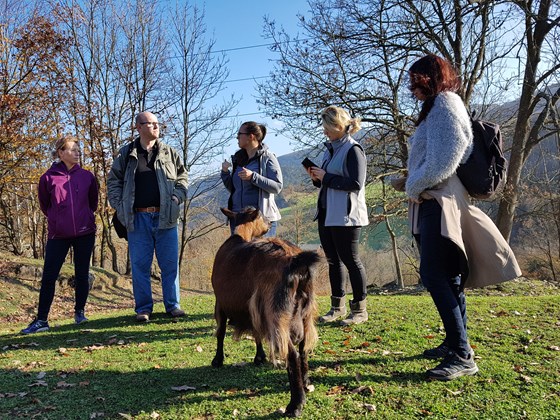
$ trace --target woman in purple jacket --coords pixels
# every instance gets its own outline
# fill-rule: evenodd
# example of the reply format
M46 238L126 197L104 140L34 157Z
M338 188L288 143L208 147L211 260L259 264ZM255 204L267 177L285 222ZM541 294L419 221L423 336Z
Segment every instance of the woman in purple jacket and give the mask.
M48 316L55 292L55 283L71 246L74 252L75 278L75 298L74 319L77 324L87 321L84 310L89 292L89 271L91 255L94 247L96 226L94 213L98 204L98 185L92 173L79 166L80 150L77 138L70 136L66 136L56 141L53 156L56 160L51 167L39 178L38 195L41 209L48 221L48 240L46 246L37 317L33 320L29 326L21 331L24 335L49 330Z

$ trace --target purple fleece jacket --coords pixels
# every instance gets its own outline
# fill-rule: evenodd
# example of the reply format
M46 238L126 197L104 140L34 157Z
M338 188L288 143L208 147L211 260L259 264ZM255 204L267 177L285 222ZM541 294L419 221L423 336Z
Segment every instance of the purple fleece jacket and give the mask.
M55 239L72 238L86 235L96 231L95 218L94 212L97 208L98 202L98 185L93 174L77 165L68 170L63 162L56 162L41 176L38 187L38 196L41 209L47 218L48 224L48 239Z

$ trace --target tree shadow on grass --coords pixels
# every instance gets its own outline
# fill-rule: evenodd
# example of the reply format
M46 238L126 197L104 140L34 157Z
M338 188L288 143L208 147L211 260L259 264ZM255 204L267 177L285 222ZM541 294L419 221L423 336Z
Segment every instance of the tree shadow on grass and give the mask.
M0 412L8 418L20 417L61 418L93 418L100 412L104 418L119 418L121 414L133 416L143 413L165 412L171 405L178 418L189 418L210 415L214 418L232 417L235 409L245 418L259 419L283 417L277 410L286 406L290 399L286 371L267 367L225 365L219 369L208 366L178 369L153 369L123 373L106 370L83 370L67 373L51 370L44 371L41 379L37 379L37 372L25 372L15 369L0 369L0 394L5 404ZM258 403L258 398L273 395L275 407L271 407L270 412L262 413L263 409Z
M206 339L213 334L215 329L212 316L208 314L200 314L190 315L184 318L172 318L165 314L154 313L149 323L137 323L133 316L104 317L99 319L91 319L86 323L78 325L72 323L55 326L52 325L49 331L27 335L23 335L19 333L7 334L0 336L0 354L4 351L27 347L41 349L57 349L61 347L67 347L70 342L73 347L90 346L94 344L103 344L108 345L123 339L126 343L142 342L147 343L168 340L178 340L188 336L199 336Z

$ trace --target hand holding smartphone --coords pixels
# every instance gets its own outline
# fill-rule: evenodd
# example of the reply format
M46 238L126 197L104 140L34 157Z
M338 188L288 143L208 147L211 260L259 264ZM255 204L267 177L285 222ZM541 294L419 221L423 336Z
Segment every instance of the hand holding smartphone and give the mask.
M307 169L311 167L315 167L319 168L319 166L317 165L312 161L308 158L307 157L301 162L303 166Z

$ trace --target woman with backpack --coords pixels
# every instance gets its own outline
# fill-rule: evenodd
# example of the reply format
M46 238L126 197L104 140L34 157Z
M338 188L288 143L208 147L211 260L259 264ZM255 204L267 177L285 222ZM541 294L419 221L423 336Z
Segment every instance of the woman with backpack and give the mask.
M469 115L458 93L460 82L452 65L444 59L430 54L416 61L409 70L411 92L422 104L415 131L409 140L408 173L405 188L409 201L409 218L412 232L419 246L420 256L420 278L432 297L444 326L446 336L443 342L435 348L424 351L424 356L431 359L444 359L436 367L427 371L428 378L436 380L450 380L467 375L474 375L478 370L467 334L467 317L464 287L479 287L518 277L521 273L513 252L489 217L472 204L465 189L456 174L459 164L466 162L473 148L473 136Z

